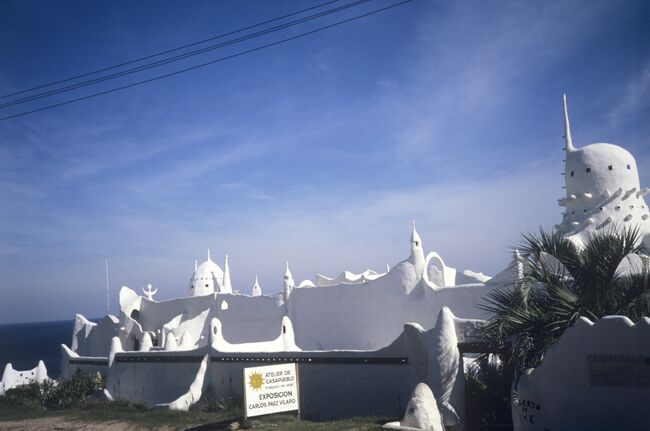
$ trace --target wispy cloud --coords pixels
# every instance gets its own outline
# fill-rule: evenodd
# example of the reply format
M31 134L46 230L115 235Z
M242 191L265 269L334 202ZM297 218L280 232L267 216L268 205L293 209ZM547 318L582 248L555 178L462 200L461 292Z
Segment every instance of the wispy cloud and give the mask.
M511 126L508 111L521 102L521 98L531 98L530 85L545 79L549 73L555 76L557 67L567 60L573 50L598 27L602 25L602 20L614 6L605 2L522 3L518 2L487 3L483 2L453 2L433 7L421 22L419 50L413 54L414 60L407 63L405 83L391 86L383 101L386 117L395 119L393 140L396 144L396 155L406 161L422 156L426 162L449 163L460 154L457 150L464 147L469 152L480 152L483 157L489 157L482 136L495 136L485 131L501 128L500 121ZM513 142L493 146L504 148L511 146ZM502 155L498 154L491 162L497 162Z
M636 77L624 71L614 83L609 66L585 78L584 67L571 64L577 57L593 55L587 46L600 36L622 33L621 9L609 2L414 2L415 12L403 11L402 21L385 18L278 50L134 92L0 125L0 288L15 287L1 303L7 320L17 319L16 309L31 316L66 317L78 310L93 316L103 311L103 258L110 259L113 286L126 284L136 289L150 281L159 286L161 299L183 295L194 259L202 259L208 247L215 257L228 252L236 290L248 291L257 272L265 292L279 291L284 260L288 259L298 281L319 272L333 275L343 270L382 269L386 263L393 264L407 256L411 219L415 218L426 249L439 251L449 265L495 274L507 263L509 251L521 232L557 223L561 216L556 200L562 193L561 92L577 92L575 136L602 136L605 130L638 151L642 180L650 165L645 143L650 81L648 63ZM26 300L25 292L54 304L63 293L69 297L57 312ZM131 29L129 36L138 41L138 29Z
M625 88L616 104L614 105L609 113L610 127L619 127L622 125L627 125L632 124L639 120L639 114L642 114L650 108L650 61L646 61L640 69L640 73L634 73L630 81Z

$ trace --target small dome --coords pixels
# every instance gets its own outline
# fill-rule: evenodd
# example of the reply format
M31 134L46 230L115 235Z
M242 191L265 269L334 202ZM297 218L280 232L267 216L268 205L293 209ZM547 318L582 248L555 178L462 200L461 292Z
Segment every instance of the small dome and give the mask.
M222 283L224 275L223 271L209 256L208 259L196 268L191 278L189 289L189 296L201 296L211 294L218 290Z

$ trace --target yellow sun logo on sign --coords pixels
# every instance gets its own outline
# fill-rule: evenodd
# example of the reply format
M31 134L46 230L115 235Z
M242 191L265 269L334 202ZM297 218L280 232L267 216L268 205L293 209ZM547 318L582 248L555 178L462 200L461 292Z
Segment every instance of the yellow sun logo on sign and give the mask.
M256 372L253 372L253 373L249 375L249 384L252 389L256 390L260 390L264 382L261 374Z

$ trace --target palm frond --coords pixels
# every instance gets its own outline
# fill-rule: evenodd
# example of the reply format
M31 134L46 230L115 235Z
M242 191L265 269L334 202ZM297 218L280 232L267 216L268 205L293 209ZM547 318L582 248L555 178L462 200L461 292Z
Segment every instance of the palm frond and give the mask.
M522 254L516 256L519 270L512 286L490 292L480 307L493 316L480 331L484 341L491 346L502 348L511 342L512 346L509 356L503 358L505 366L519 372L538 365L543 359L545 353L581 315L594 320L609 314L624 314L636 320L645 315L650 315L650 257L641 244L639 229L610 229L590 234L582 248L557 233L548 233L540 229L539 233L523 234ZM638 265L627 268L625 272L620 271L621 263L629 256L641 256L635 260Z

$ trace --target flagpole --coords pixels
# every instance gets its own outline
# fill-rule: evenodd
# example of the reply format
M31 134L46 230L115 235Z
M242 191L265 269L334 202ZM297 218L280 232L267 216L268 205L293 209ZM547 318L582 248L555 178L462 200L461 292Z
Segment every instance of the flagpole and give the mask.
M108 266L108 260L106 257L105 262L106 284L106 292L107 310L107 314L110 314L110 300L109 285Z

